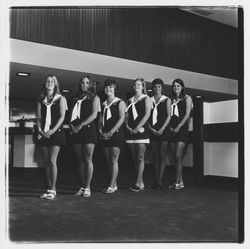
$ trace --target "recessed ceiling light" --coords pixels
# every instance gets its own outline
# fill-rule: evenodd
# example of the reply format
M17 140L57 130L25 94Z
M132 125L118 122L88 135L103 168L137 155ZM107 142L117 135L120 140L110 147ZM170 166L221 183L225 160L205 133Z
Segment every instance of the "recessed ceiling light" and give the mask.
M25 77L31 76L30 75L30 73L23 72L19 72L15 74L18 76Z

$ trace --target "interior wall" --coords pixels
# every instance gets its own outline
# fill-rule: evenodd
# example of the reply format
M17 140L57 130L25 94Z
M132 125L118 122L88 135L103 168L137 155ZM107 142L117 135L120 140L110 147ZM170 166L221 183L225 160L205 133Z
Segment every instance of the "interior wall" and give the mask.
M185 70L234 79L238 79L238 30L234 28L181 10L173 7L108 7L86 7L62 7L12 8L10 12L10 38L23 40L94 53L116 57Z
M209 143L205 142L204 145L204 175L211 175L215 176L232 177L237 178L238 176L238 143Z
M238 177L238 142L204 142L204 175L211 175L229 177ZM214 123L218 124L221 123L234 122L238 122L238 100L229 100L231 101L226 101L211 103L204 103L204 124L210 124Z
M238 122L238 100L231 100L227 101L223 101L211 103L208 103L204 102L204 124L219 123L234 122Z
M186 87L203 90L238 95L238 81L233 79L220 77L192 72L178 69L151 64L98 54L57 47L19 40L11 39L10 42L10 47L11 51L10 58L11 62L27 64L73 71L93 73L94 74L105 75L109 77L115 77L134 80L139 77L143 77L146 81L150 82L155 78L162 78L165 83L171 85L174 79L181 78L185 83ZM16 87L12 89L14 97L16 92L18 93L24 86L16 85ZM37 82L32 82L32 87L35 88L37 83L37 90L41 88L40 83L43 79ZM67 82L65 85L75 84L75 82Z

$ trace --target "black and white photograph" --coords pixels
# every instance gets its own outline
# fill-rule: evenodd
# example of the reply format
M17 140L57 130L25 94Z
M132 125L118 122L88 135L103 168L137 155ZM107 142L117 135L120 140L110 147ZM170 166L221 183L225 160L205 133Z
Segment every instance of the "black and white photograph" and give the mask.
M245 150L244 113L247 109L244 74L247 69L244 65L244 6L238 5L200 5L132 4L73 4L38 3L28 5L10 4L4 12L8 21L5 27L6 36L5 41L7 53L3 95L5 108L3 117L5 150L1 153L4 161L3 193L4 211L4 239L7 244L14 246L37 244L41 246L75 244L85 246L97 243L106 246L125 243L152 246L167 246L175 244L192 243L240 244L245 243L245 183L248 179L245 174Z

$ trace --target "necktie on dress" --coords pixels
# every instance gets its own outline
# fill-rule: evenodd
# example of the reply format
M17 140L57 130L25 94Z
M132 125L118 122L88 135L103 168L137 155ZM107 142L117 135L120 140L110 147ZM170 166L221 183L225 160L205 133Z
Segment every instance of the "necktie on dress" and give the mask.
M71 118L71 122L78 118L79 120L80 118L81 108L82 100L83 102L86 98L86 95L85 97L81 99L76 102L73 109Z
M44 132L45 132L49 131L51 123L51 107L55 101L61 97L61 95L57 94L55 94L55 95L50 103L48 103L47 95L45 98L43 102L46 104L46 114L45 121Z
M106 116L106 120L110 119L112 116L110 108L112 104L120 100L119 98L115 97L108 106L107 102L106 100L103 104L104 108L103 115L103 125L104 127L105 119L105 110L107 114Z
M154 97L150 98L152 99L153 107L152 105L153 110L152 117L152 125L154 126L157 122L158 111L157 107L159 104L167 99L167 97L162 95L157 104Z
M128 106L126 110L127 112L129 108L132 107L132 111L133 119L135 120L138 116L138 115L135 105L137 102L146 96L147 95L143 94L136 100L135 101L135 97L133 97L129 100L131 100L131 102Z
M174 102L173 103L171 106L171 116L175 115L175 116L179 117L179 112L177 103L178 104L180 100L180 98L178 101Z

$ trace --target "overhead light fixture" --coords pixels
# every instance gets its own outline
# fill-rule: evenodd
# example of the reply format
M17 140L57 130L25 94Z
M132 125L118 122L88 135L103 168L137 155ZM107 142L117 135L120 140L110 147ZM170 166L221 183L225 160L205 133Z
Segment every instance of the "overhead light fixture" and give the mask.
M67 89L63 89L62 92L65 93L69 93L71 91Z
M31 76L30 75L30 73L23 72L19 72L15 74L18 76L25 77Z
M152 90L150 89L148 89L147 92L152 92Z

